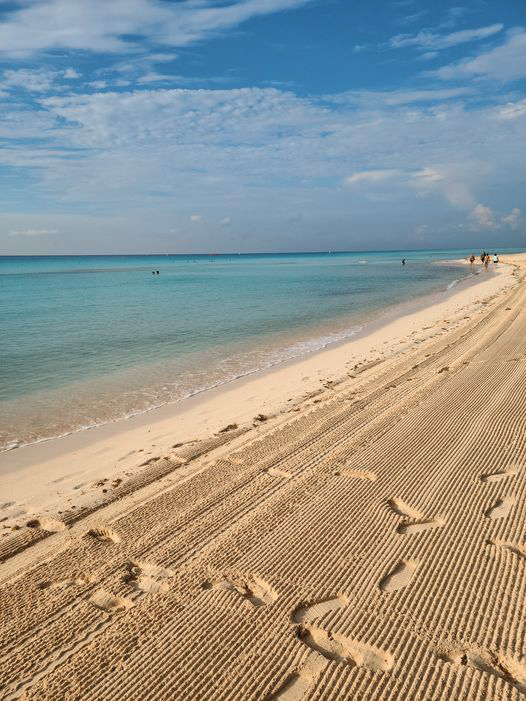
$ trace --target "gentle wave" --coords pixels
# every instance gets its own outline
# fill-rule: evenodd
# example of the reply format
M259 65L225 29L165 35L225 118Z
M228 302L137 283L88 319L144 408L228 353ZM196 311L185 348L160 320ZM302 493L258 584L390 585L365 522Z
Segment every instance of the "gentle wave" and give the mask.
M124 412L108 420L94 420L63 432L23 442L11 441L0 447L0 453L34 444L45 442L83 431L93 429L107 424L129 419L141 415L146 414L169 404L174 404L189 398L228 384L236 380L244 378L275 367L285 362L303 357L310 354L324 349L331 345L351 338L363 330L364 325L358 325L344 331L326 335L295 343L271 354L267 361L254 368L228 375L219 381L201 386L185 393L179 397L156 403L146 408Z

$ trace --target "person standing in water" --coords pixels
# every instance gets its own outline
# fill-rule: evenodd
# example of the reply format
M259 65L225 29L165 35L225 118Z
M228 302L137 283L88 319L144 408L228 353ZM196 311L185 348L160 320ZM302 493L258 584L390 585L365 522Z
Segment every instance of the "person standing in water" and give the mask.
M472 253L469 259L470 263L470 267L472 267L474 263L475 259L475 257L473 253Z
M406 258L402 259L402 266L405 266L405 259Z

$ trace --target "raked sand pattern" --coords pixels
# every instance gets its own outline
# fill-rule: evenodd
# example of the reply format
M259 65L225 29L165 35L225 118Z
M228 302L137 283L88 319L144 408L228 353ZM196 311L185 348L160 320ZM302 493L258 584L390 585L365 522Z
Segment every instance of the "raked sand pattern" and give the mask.
M177 453L163 462L157 491L149 483L64 528L55 522L32 525L44 532L40 540L25 548L5 546L0 570L2 623L0 695L4 699L160 700L164 699L318 701L338 700L467 701L526 698L526 288L520 271L518 284L482 317L403 358L366 374L357 394L350 383L334 389L330 398L275 426L235 436L224 455ZM168 479L201 459L209 465L172 484Z

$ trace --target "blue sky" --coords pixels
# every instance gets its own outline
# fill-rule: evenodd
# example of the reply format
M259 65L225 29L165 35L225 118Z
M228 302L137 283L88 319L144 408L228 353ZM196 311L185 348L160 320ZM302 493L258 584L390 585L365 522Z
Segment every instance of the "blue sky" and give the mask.
M348 250L473 246L477 248L526 245L526 6L522 0L447 2L389 0L127 0L0 0L0 253L66 253Z

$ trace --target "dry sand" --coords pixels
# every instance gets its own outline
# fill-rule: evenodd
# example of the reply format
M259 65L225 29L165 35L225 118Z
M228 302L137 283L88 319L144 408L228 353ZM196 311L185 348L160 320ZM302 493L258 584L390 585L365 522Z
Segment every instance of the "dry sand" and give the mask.
M362 338L248 380L189 405L142 417L133 425L107 427L2 455L1 467L4 508L8 535L0 540L1 699L277 699L284 701L343 699L457 700L518 699L526 695L526 558L524 489L526 476L526 255L511 257L503 273L439 299L435 304L369 330ZM273 414L268 421L253 420L258 413ZM79 499L67 506L74 486ZM142 454L152 462L139 467ZM230 423L239 427L219 434ZM81 484L97 478L101 485Z

